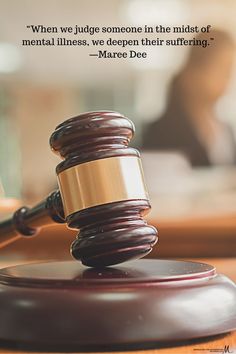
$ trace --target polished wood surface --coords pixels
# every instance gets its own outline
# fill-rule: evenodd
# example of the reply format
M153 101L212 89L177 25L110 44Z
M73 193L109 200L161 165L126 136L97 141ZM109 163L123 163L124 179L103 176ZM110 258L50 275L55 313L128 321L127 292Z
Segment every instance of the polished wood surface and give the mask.
M141 354L172 353L186 354L191 353L201 353L200 348L205 353L209 352L213 352L213 348L214 349L222 350L223 353L228 348L231 353L236 353L236 332L227 334L199 340L190 341L183 343L179 343L171 346L165 347L158 347L153 346L153 349L131 351L130 354L132 353ZM236 259L234 258L228 259L205 259L197 260L209 263L215 266L219 273L223 273L229 277L236 282ZM27 351L19 349L8 349L6 346L5 349L2 342L0 353L4 353L8 354L13 353L27 353ZM0 262L1 267L8 265L6 263ZM126 353L128 352L116 352L117 353ZM35 354L38 352L34 352L30 352ZM76 351L73 352L76 353Z
M159 232L159 241L150 254L150 258L178 258L223 257L236 257L236 214L216 216L198 218L200 217L181 219L173 219L165 220L158 217L151 217L149 222L158 228ZM8 246L1 250L1 257L12 258L13 254L17 260L35 260L60 259L70 259L71 257L69 250L71 244L75 238L77 233L75 230L70 230L64 225L56 224L46 228L42 228L39 235L35 237L20 240ZM178 241L178 247L175 246Z
M104 352L104 354L112 353L117 354L181 354L212 353L227 353L236 354L236 332L232 333L215 337L208 338L200 341L198 340L191 342L192 341L182 344L175 344L177 345L172 347L149 349L145 350L121 351L114 351L116 352L108 351ZM0 353L5 354L15 354L13 353L24 354L29 353L34 354L51 353L47 351L44 352L40 351L27 351L19 349L9 349L5 347L5 348L0 349ZM53 352L58 354L61 353L65 354L69 351L65 351L57 352L59 351ZM74 351L70 353L76 354L85 353L81 352ZM85 352L88 354L94 354L97 352ZM229 351L223 351L225 350L229 345Z
M153 226L158 226L159 234L159 240L158 247L154 248L151 257L170 257L174 258L179 257L236 257L236 213L231 214L210 216L189 216L185 218L175 218L163 219L151 214L149 221ZM176 247L176 240L178 243L178 247Z
M166 343L226 333L236 327L236 286L225 276L217 274L214 267L205 263L168 260L152 260L142 259L102 269L95 269L86 267L75 261L37 263L5 268L0 271L0 338L11 342L24 343L33 347L40 345L47 349L49 345L69 346L73 343L78 348L85 348L91 350L91 346L98 350L107 346L114 348L128 346L139 348L151 343ZM220 300L216 298L215 293Z

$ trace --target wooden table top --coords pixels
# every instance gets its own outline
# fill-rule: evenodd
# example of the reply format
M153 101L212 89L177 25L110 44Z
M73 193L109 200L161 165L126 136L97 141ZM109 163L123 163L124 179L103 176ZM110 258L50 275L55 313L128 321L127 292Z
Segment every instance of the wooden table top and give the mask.
M190 341L187 343L180 343L179 345L162 348L151 349L145 350L128 351L120 352L116 351L115 354L127 353L134 354L170 354L174 353L179 354L188 354L193 353L197 354L206 353L236 353L236 332L232 332L225 335L222 335L209 338ZM217 269L218 273L223 273L229 277L236 282L236 258L217 259L211 258L213 259L197 259L199 260L214 265ZM43 352L37 352L14 349L3 347L0 342L0 353L11 354L15 353L22 354L30 353L33 354L38 354ZM4 267L8 265L0 261L0 267ZM48 351L43 353L49 353Z

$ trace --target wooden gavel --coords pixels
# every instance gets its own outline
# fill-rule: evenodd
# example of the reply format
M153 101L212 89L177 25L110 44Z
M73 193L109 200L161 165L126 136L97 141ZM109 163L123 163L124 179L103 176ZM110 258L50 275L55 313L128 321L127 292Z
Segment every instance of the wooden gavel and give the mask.
M39 204L32 208L22 207L15 212L12 218L0 223L0 243L4 245L13 241L21 236L27 237L35 235L40 227L53 223L67 223L68 228L79 229L79 233L71 247L71 253L74 258L81 261L85 266L102 267L145 256L150 252L157 240L157 230L152 226L147 225L143 217L150 209L150 204L144 181L139 151L128 146L134 132L134 126L131 121L119 113L110 111L98 111L85 113L67 120L63 123L57 126L50 139L50 144L53 151L61 156L63 160L56 169L60 191L55 191Z

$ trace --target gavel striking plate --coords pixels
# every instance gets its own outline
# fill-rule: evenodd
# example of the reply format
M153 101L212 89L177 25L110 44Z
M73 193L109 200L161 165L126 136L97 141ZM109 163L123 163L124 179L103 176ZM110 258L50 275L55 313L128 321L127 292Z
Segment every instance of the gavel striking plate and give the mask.
M134 132L134 126L130 120L118 113L109 111L98 111L85 113L67 120L56 128L50 139L51 149L64 159L56 168L58 178L59 190L54 192L45 200L31 209L24 207L15 212L12 219L0 223L0 241L3 246L23 236L27 238L37 234L41 227L54 222L66 223L68 227L80 230L71 247L71 253L75 260L67 262L51 262L10 267L0 270L0 340L21 345L62 345L100 349L108 347L129 346L144 346L208 336L227 332L236 328L236 285L223 275L218 275L214 267L201 263L180 261L139 259L150 253L157 240L157 230L145 222L144 217L150 209L150 204L143 174L139 151L128 146Z

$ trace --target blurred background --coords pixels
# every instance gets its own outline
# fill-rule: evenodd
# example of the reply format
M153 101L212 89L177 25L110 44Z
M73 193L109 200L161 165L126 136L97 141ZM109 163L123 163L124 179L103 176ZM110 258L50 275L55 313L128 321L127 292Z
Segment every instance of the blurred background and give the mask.
M2 219L24 202L31 206L56 188L55 166L60 161L50 150L48 140L56 125L66 119L86 111L97 110L114 110L123 113L135 123L136 133L132 145L142 150L144 168L153 208L148 220L160 229L160 242L151 256L175 257L236 256L236 173L235 165L236 113L236 63L235 56L236 24L235 20L236 4L235 0L191 0L68 0L43 0L39 2L27 0L0 0L0 215ZM84 26L88 24L96 26L135 26L154 25L175 26L186 24L197 26L212 25L214 43L207 48L184 47L180 46L141 48L148 52L148 59L104 60L88 56L90 49L79 47L21 47L21 39L51 38L51 34L34 35L25 27L32 24L41 24L47 26ZM2 257L12 257L16 260L28 259L69 258L69 245L75 233L64 230L63 225L42 231L41 235L31 240L21 240L1 251ZM184 37L190 39L197 36L191 33L174 35L152 34L149 38L171 38ZM113 36L117 38L132 38L125 34ZM102 39L112 35L98 35Z

